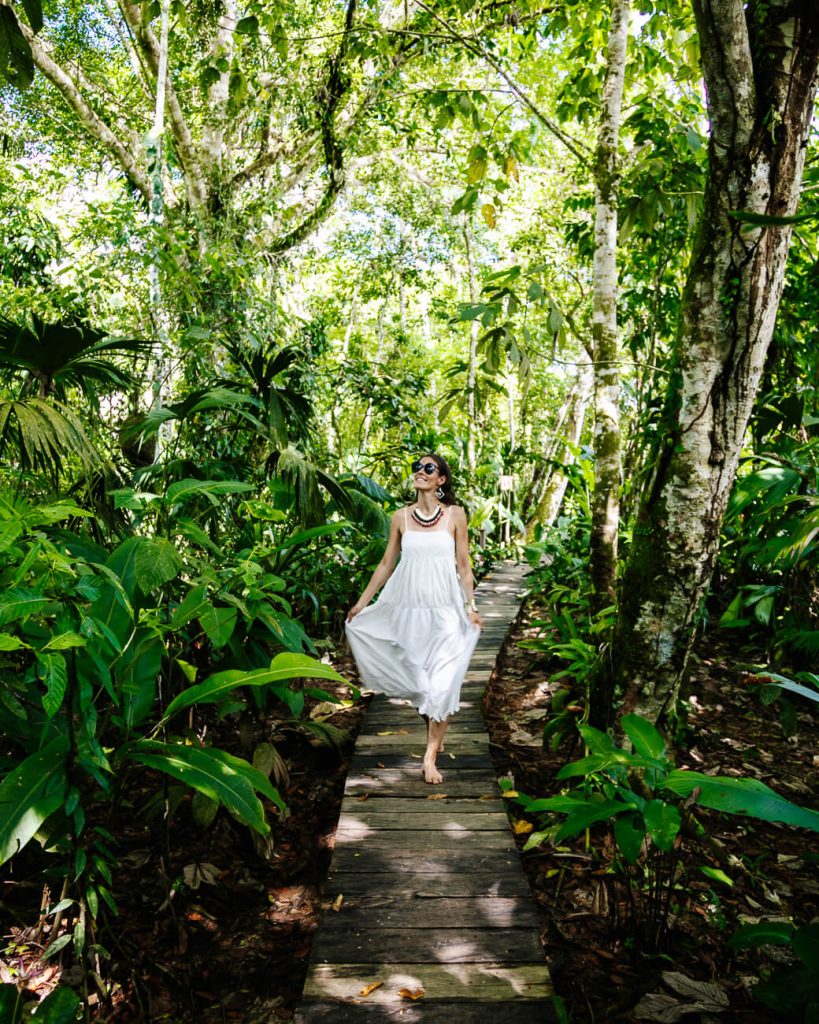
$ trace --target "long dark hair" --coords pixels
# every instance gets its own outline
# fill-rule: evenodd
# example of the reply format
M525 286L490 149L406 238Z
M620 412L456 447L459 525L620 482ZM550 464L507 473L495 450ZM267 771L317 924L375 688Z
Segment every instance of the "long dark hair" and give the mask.
M444 505L452 505L456 504L456 497L452 483L452 473L449 464L443 456L435 453L429 453L429 458L435 461L440 474L446 476L446 481L442 486L444 493L440 500Z

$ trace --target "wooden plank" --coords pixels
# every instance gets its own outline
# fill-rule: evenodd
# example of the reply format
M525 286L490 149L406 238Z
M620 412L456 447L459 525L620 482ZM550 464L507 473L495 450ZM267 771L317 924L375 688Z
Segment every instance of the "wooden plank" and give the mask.
M426 932L421 939L418 929L382 928L377 930L365 929L337 929L322 928L318 930L311 955L312 962L319 964L348 962L380 964L413 963L418 960L419 943L428 959L438 963L492 963L501 962L509 964L544 963L544 955L535 930L530 926L519 928L481 930L477 928L443 928Z
M508 818L502 807L485 802L484 810L465 813L452 810L448 813L431 811L423 805L414 810L406 808L399 813L384 811L374 807L368 809L369 801L358 805L358 809L342 810L338 825L338 832L343 833L359 828L387 831L398 830L443 831L457 833L467 830L496 831L509 832L510 827Z
M436 886L446 888L448 881L465 873L510 870L521 871L519 856L514 848L507 849L460 845L453 849L430 851L421 856L415 851L392 849L373 849L368 843L364 846L348 845L335 848L333 860L333 871L336 876L345 873L355 874L393 871L399 878L429 875L436 877Z
M443 928L476 928L480 930L495 928L526 927L538 932L539 920L531 899L527 897L458 897L425 898L405 894L380 894L375 890L358 896L346 894L338 910L325 915L320 925L322 929Z
M376 768L416 768L420 773L423 751L418 751L418 757L413 758L411 753L386 750L382 753L355 753L351 762L350 769L351 774L361 769ZM443 774L449 768L486 770L487 764L487 754L455 754L447 751L438 758L438 767Z
M483 820L481 816L472 816L477 818L475 828L462 827L449 830L441 828L425 830L416 829L410 830L404 829L382 830L372 829L362 823L349 821L343 828L339 827L335 835L335 851L349 846L360 848L364 846L370 851L408 851L436 855L456 848L462 851L468 849L503 850L514 847L511 833L506 827L502 831L481 829L480 825Z
M552 1024L557 1020L553 1003L549 1000L522 1000L505 1005L501 1015L496 1001L476 1002L455 1002L421 999L416 1002L401 1000L402 1005L365 1004L347 1004L334 1001L307 1002L296 1012L295 1024L403 1024Z
M432 793L439 793L454 797L479 798L483 796L497 797L498 788L496 775L487 771L447 772L443 784L433 787L423 781L419 768L409 773L399 770L377 770L359 771L348 777L347 795L354 799L364 795L375 796L412 798L424 798Z
M340 893L346 897L352 895L368 895L374 892L381 894L432 900L489 897L523 898L531 899L531 893L518 864L511 867L497 867L492 871L478 871L449 877L439 883L435 876L410 873L397 877L387 872L374 872L369 874L331 871L324 888L324 899L332 903Z
M356 752L378 752L382 750L391 753L416 749L424 751L426 744L426 734L419 731L414 735L394 732L390 735L364 734L359 736L356 747ZM456 753L483 753L488 751L489 741L485 731L478 733L470 734L453 732L453 734L447 733L445 740L446 751Z
M396 817L408 814L417 814L422 809L430 818L455 813L459 815L479 814L505 812L505 802L493 795L488 799L477 799L453 797L446 794L429 793L430 787L426 787L427 794L414 798L402 798L382 797L376 794L364 800L349 796L345 797L342 804L341 813L359 813L392 815Z
M400 1004L402 998L396 994L403 987L411 991L424 990L424 1000L505 1002L549 998L553 991L548 972L542 965L470 964L451 966L423 962L390 967L377 971L377 978L373 977L372 965L361 964L318 965L306 983L305 996L312 1000L331 999L370 1005ZM383 984L365 999L360 996L361 989L379 979Z

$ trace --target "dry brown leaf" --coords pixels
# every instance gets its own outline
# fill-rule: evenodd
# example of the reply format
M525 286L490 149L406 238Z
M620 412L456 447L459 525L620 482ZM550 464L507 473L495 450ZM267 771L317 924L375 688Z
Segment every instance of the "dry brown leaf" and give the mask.
M430 795L425 798L428 800L440 800L448 798L447 794L441 793L436 793Z
M425 993L423 989L419 988L415 990L411 990L407 988L400 988L397 993L400 997L405 999L416 1000L424 997Z
M368 793L358 795L357 800L360 802L366 801L368 799L369 795Z
M341 908L344 898L343 894L339 893L333 902L331 908L334 912L338 912Z
M513 823L513 830L516 835L522 835L531 833L534 827L532 823L524 820L518 820Z
M369 996L371 993L383 985L383 982L379 980L365 985L359 993L360 996L365 997Z

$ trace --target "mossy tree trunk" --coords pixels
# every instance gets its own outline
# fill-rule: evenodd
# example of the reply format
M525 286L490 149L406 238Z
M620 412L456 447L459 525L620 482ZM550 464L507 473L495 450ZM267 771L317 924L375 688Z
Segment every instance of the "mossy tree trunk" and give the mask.
M615 686L623 688L623 710L636 710L652 719L671 725L717 551L723 518L771 337L783 286L792 226L781 221L754 227L731 215L741 210L782 219L793 214L798 202L807 136L813 113L819 60L819 6L812 0L695 0L711 131L706 189L684 294L673 374L666 399L665 422L642 499L622 588L611 653L612 677L596 693L597 714L612 707Z
M618 146L628 38L629 0L612 0L606 71L595 163L595 192L596 196L592 331L594 371L594 427L595 487L592 504L591 553L592 608L598 610L614 602L617 565L617 543L621 473L619 404L620 398L619 349L617 334L617 196L619 176Z

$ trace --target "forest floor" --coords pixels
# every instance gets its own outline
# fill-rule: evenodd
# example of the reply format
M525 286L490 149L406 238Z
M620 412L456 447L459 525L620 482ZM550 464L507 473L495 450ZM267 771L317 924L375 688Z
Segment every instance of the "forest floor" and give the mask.
M179 804L164 842L158 824L139 811L156 791L157 779L146 779L144 791L131 790L107 828L119 837L115 890L120 913L95 937L112 955L99 971L110 983L110 1000L96 1003L93 1019L111 1024L261 1024L290 1020L302 990L352 744L337 752L317 742L272 711L255 721L255 737L241 736L235 725L211 721L210 740L239 754L261 740L272 740L287 765L288 779L282 783L290 816L274 823L275 842L268 850L222 812L206 831L193 824L188 796ZM588 852L583 837L523 853L523 864L542 915L542 942L555 984L574 1024L637 1020L633 1009L646 994L656 993L665 1014L641 1018L674 1021L684 1012L686 1022L732 1020L757 1024L784 1019L756 1003L748 990L761 971L789 960L781 948L730 956L724 945L739 921L780 918L806 924L819 914L814 837L799 830L701 811L711 844L686 842L675 874L670 941L661 955L644 956L629 937L630 923L621 923L624 891L609 871L610 845L599 842ZM765 708L742 681L738 663L752 658L720 633L699 644L687 740L677 762L704 772L758 777L795 802L819 807L817 722L800 713L795 736L784 737L773 708ZM485 710L499 773L512 774L516 790L534 797L556 793L555 772L583 752L544 753L540 732L553 688L548 679L560 666L514 644L533 633L531 611L518 624L485 699ZM34 938L46 861L32 843L0 890L5 950L0 948L0 974L27 973L29 990L41 996L59 982L80 984L78 969L38 959ZM334 712L328 721L355 736L363 714L364 703ZM734 884L712 880L699 870L705 865L724 871ZM350 657L340 653L337 667L352 676ZM518 839L521 850L526 840L525 822Z

